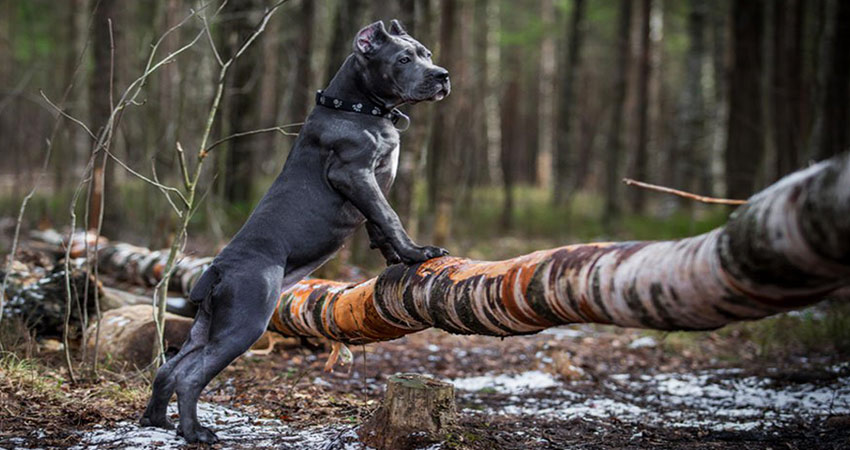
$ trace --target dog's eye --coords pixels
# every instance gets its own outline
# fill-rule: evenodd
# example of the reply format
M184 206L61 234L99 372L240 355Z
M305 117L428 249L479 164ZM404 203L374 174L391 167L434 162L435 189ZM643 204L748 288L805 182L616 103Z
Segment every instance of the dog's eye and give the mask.
M405 56L399 59L399 63L404 64L406 64L410 62L411 60L410 58Z

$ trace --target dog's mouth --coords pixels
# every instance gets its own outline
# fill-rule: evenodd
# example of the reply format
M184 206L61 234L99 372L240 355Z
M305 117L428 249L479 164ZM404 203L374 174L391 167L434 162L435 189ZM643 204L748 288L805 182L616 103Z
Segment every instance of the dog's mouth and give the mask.
M424 101L438 101L442 100L449 95L451 89L448 81L443 82L438 82L426 87L424 86L420 87L416 92L411 95L404 97L408 103L416 103Z
M435 94L429 99L432 101L442 101L445 97L449 95L451 89L448 80L444 83L440 83Z

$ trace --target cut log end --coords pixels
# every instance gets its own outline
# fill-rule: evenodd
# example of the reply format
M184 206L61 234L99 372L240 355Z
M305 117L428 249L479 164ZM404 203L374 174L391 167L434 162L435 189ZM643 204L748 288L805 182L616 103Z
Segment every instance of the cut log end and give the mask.
M105 312L101 320L100 341L100 356L129 364L138 368L146 367L152 361L154 349L156 342L156 325L153 319L152 305L131 305ZM194 320L167 313L165 321L165 337L166 351L169 355L177 352L187 338ZM89 340L88 345L93 349L96 336L96 325L91 325L89 332Z
M389 378L383 405L359 428L358 433L363 443L378 449L417 448L430 443L442 441L446 434L455 425L456 411L453 385L424 375L414 374L397 374Z

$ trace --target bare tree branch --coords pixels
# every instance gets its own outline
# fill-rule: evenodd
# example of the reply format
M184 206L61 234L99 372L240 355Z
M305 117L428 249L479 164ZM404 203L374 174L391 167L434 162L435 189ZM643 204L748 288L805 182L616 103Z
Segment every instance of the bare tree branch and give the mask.
M303 122L296 123L248 131L235 133L224 138L218 140L206 148L205 152L209 153L212 149L225 142L233 139L245 136L258 134L277 131L278 132L285 136L296 136L299 134L286 131L284 128L303 125Z
M676 189L643 182L624 177L622 180L624 184L658 192L667 193L697 201L710 204L737 205L742 205L748 202L745 200L718 198L699 195Z

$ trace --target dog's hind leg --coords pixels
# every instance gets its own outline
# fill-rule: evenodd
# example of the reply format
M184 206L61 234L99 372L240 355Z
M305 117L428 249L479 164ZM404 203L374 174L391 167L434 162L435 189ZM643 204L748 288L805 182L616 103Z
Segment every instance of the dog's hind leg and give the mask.
M208 340L205 345L185 357L173 370L176 386L180 419L178 432L190 443L198 442L211 443L216 442L217 438L213 432L199 423L197 415L197 402L202 391L213 378L234 360L250 348L260 337L266 329L278 297L283 270L279 269L279 276L233 277L239 280L237 284L226 279L211 300L212 317Z
M158 369L153 385L151 397L140 421L140 425L168 429L173 429L174 425L167 419L167 406L175 391L176 383L176 367L188 356L206 344L208 339L210 322L210 313L201 307L196 314L195 321L190 331L188 339L181 348L179 352Z
M186 357L207 343L211 319L211 314L208 301L221 278L219 270L213 265L206 270L198 281L190 294L189 300L195 304L200 304L188 337L178 353L167 361L157 372L153 385L152 394L146 409L140 421L141 426L154 426L173 430L173 425L167 418L167 406L175 390L176 380L176 373L175 369Z

